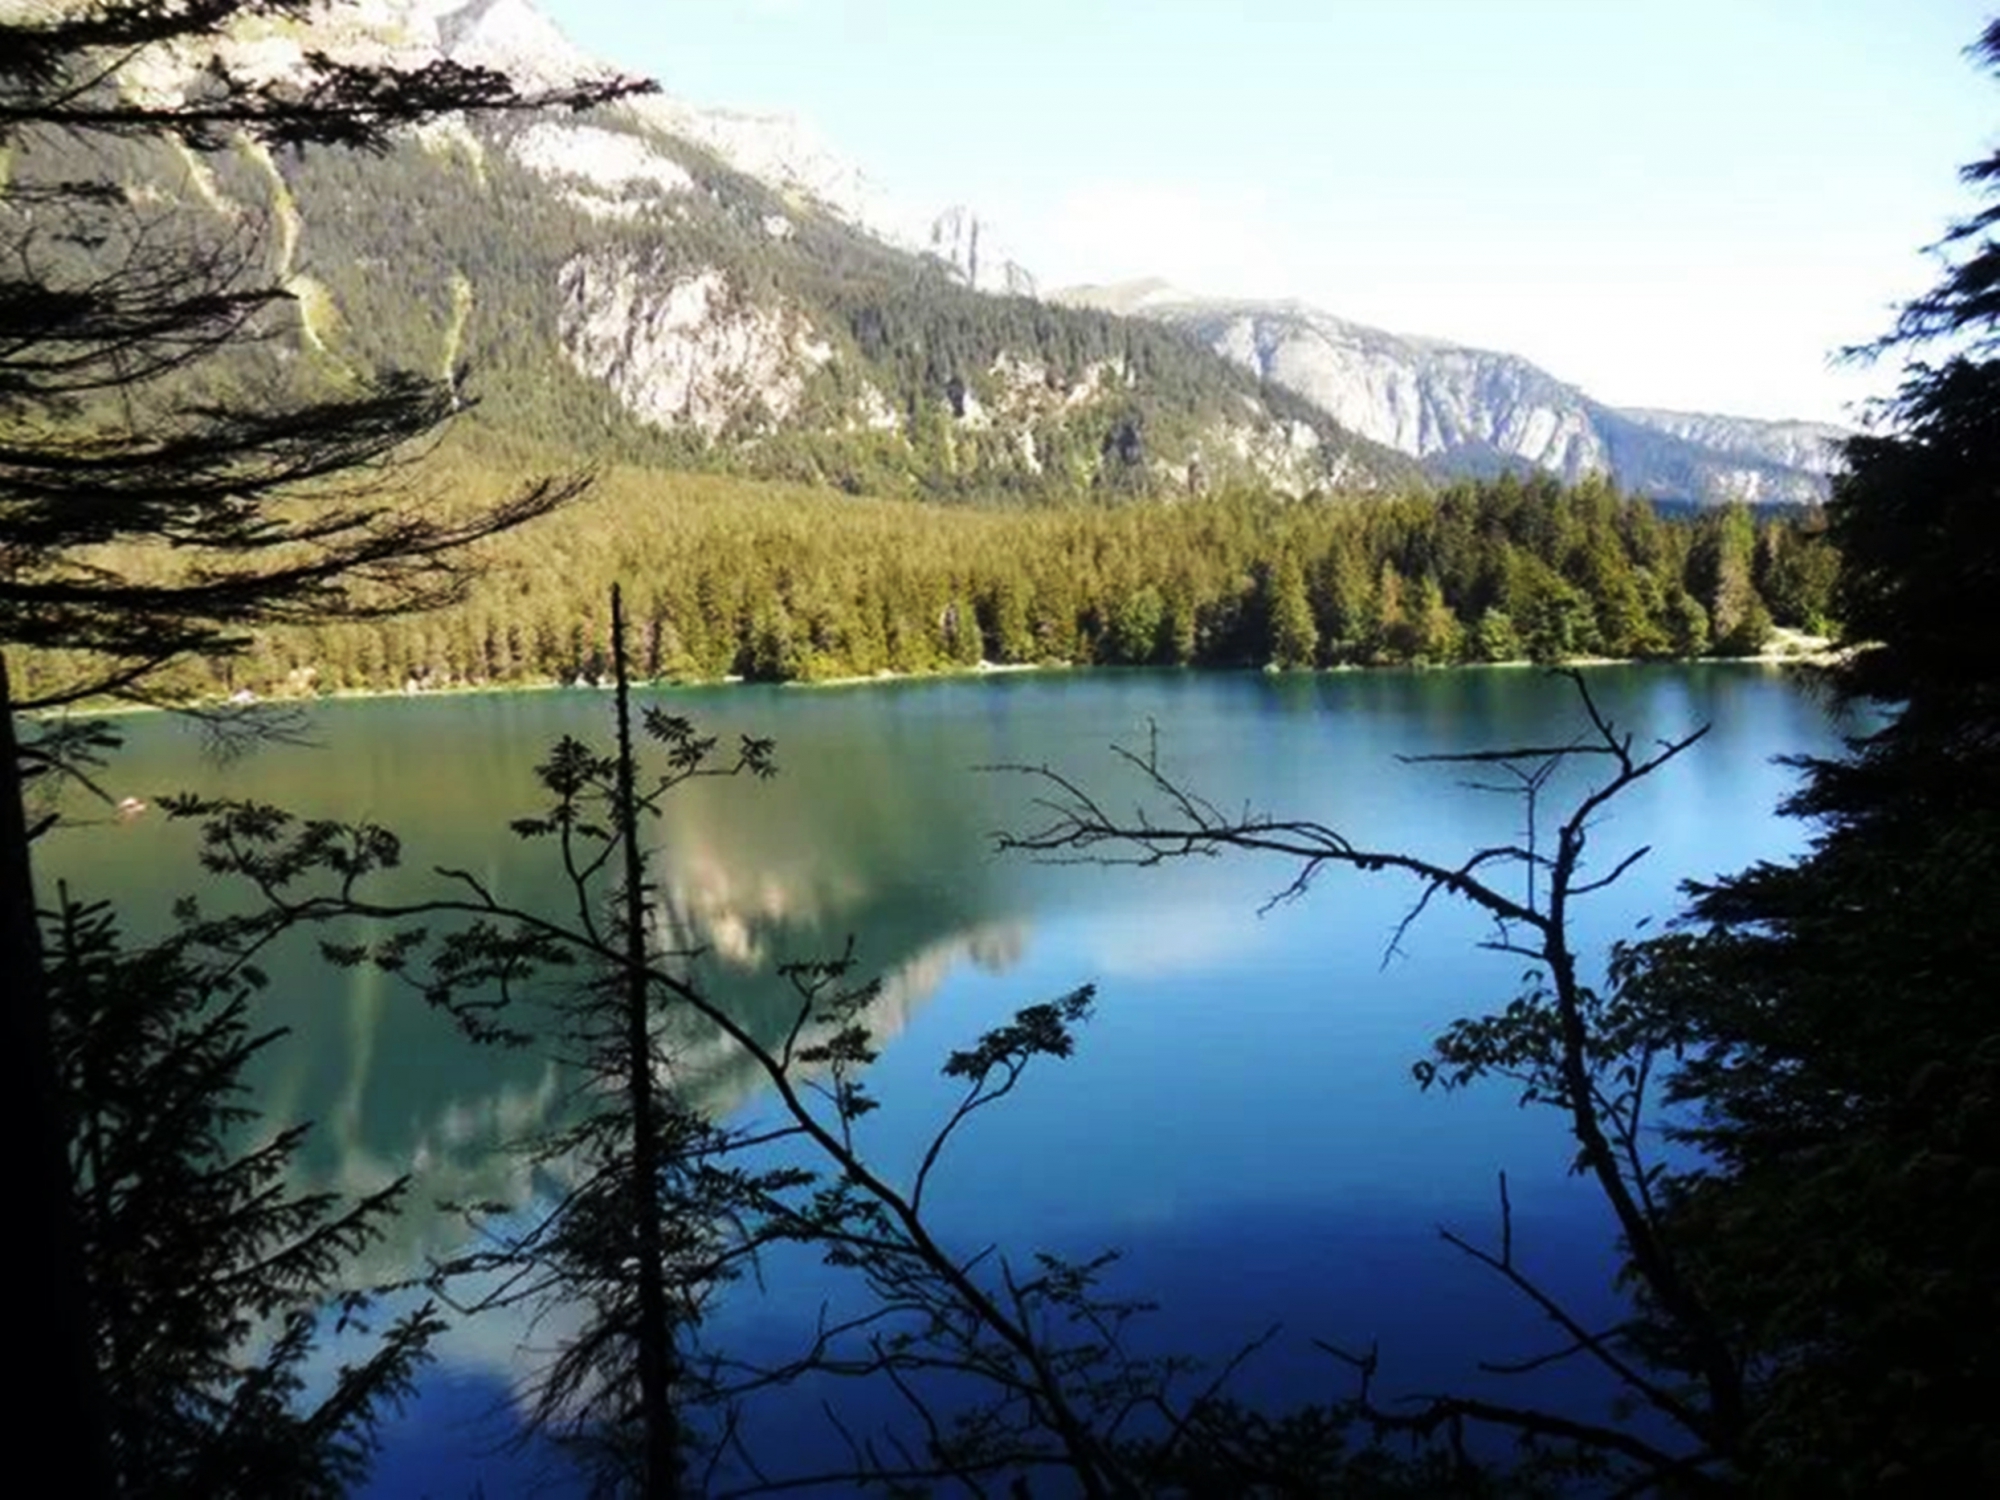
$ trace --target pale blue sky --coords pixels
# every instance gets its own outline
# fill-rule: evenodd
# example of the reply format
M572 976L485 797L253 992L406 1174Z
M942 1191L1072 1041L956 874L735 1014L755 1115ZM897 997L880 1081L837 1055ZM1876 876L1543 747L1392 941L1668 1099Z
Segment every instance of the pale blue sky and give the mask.
M700 103L794 112L898 199L929 208L962 200L986 215L1045 286L1156 275L1205 293L1301 298L1366 323L1520 353L1611 402L1839 419L1844 404L1887 380L1827 369L1829 351L1881 331L1893 306L1932 280L1920 250L1968 203L1954 169L1995 142L2000 90L1961 55L1996 0L1000 0L982 6L910 0L539 0L578 45Z

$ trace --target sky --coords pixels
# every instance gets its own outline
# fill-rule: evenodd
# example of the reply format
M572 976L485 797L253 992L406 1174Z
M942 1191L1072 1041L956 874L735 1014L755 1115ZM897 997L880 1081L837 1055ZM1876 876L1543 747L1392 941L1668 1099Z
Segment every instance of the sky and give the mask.
M1955 169L2000 142L2000 87L1963 56L1996 0L988 0L653 0L537 0L578 46L695 103L795 113L895 199L925 208L969 204L1045 288L1157 276L1199 294L1297 299L1365 324L1520 354L1610 403L1840 421L1893 384L1894 366L1834 366L1834 352L1884 332L1895 307L1936 279L1924 249L1972 202Z

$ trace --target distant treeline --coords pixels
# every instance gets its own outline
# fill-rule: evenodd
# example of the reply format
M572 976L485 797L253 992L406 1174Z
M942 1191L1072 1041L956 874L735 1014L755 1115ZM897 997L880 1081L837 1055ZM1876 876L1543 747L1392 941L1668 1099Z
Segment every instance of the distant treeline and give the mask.
M187 664L173 685L191 697L566 682L608 670L608 585L622 580L635 621L641 668L652 678L780 681L939 670L981 662L1284 667L1735 655L1757 652L1774 623L1826 632L1836 558L1815 513L1761 519L1739 506L1673 520L1601 483L1503 477L1407 499L1298 504L1250 494L1155 504L943 507L703 476L613 471L582 504L491 544L486 571L463 606L438 615L272 632L235 660ZM47 662L26 662L30 687Z

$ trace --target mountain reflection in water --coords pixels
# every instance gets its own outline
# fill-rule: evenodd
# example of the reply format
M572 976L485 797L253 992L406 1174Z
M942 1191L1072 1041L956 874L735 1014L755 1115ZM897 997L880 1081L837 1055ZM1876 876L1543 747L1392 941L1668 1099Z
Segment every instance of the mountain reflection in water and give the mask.
M780 1037L797 1010L779 963L836 956L854 939L857 973L883 980L866 1021L886 1050L870 1071L869 1148L892 1174L905 1167L955 1097L938 1064L1020 1007L1096 981L1100 1005L1073 1058L1040 1070L955 1146L933 1204L940 1231L973 1248L1126 1249L1125 1284L1165 1307L1143 1338L1214 1355L1281 1319L1294 1336L1247 1372L1250 1395L1295 1399L1334 1394L1310 1336L1384 1348L1384 1387L1477 1383L1476 1361L1540 1348L1538 1322L1436 1241L1440 1221L1482 1240L1493 1224L1495 1175L1509 1173L1520 1251L1587 1312L1610 1310L1611 1235L1600 1208L1569 1175L1560 1123L1496 1087L1445 1098L1417 1092L1408 1067L1447 1021L1512 997L1520 963L1477 951L1481 923L1441 906L1383 963L1385 945L1412 892L1388 881L1327 877L1306 900L1257 914L1291 872L1253 859L1184 862L1153 870L1047 867L991 855L989 834L1031 821L1030 785L971 767L1049 763L1090 782L1115 775L1106 746L1158 737L1167 762L1220 805L1310 817L1434 857L1516 837L1521 809L1397 756L1566 738L1576 708L1568 686L1524 671L1321 675L1048 674L805 693L742 688L665 695L709 733L774 735L782 774L773 783L694 782L675 791L649 845L658 930L702 951L697 974L758 1036ZM299 1186L359 1191L414 1170L410 1208L365 1271L403 1277L463 1247L464 1226L438 1200L497 1200L530 1214L556 1184L508 1148L560 1119L567 1080L537 1049L474 1048L408 988L372 972L328 970L303 940L275 954L263 1018L292 1028L255 1079L268 1128L313 1119ZM607 699L589 692L330 704L316 715L323 748L274 747L221 771L169 720L133 719L110 785L150 800L181 787L263 799L312 815L374 819L404 836L394 894L416 895L437 865L468 868L509 902L558 910L567 897L549 851L504 831L539 806L530 770L560 733L606 741ZM1714 723L1700 750L1614 807L1594 836L1606 856L1648 843L1653 855L1580 915L1579 938L1592 949L1672 910L1677 884L1794 850L1806 831L1771 816L1792 778L1771 757L1830 751L1842 727L1790 677L1749 666L1606 668L1590 678L1603 708L1644 742ZM516 1493L465 1426L496 1406L564 1331L560 1312L541 1322L479 1317L450 1330L412 1415L392 1431L374 1494ZM49 842L40 877L123 902L138 927L158 926L174 894L198 885L191 832L151 816L64 832ZM833 1283L805 1256L771 1264L766 1293L724 1306L714 1331L747 1351L786 1349ZM769 1106L749 1066L713 1034L691 1026L673 1080L718 1115L751 1120Z

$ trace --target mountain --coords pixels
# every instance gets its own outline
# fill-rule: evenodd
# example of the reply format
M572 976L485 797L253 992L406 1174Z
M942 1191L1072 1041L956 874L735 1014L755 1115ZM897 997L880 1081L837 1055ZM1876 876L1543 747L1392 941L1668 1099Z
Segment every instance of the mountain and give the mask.
M886 493L1177 493L1249 483L1291 494L1418 487L1428 478L1533 465L1570 479L1604 470L1629 489L1674 501L1806 502L1824 497L1840 431L1827 426L1609 407L1519 357L1386 333L1292 302L1216 302L1144 282L1037 298L1034 278L980 213L962 205L915 213L794 120L652 95L591 114L435 121L381 160L327 152L196 156L164 147L123 149L114 164L130 197L175 213L189 234L241 241L246 225L266 229L267 271L297 295L296 328L252 357L290 362L289 377L340 381L381 365L473 372L477 431L640 462L722 469ZM499 68L535 86L613 70L576 49L528 0L341 0L304 25L266 17L220 44L233 68L276 76L301 68L308 52L417 67L442 59ZM126 92L167 97L201 85L201 55L146 54L118 76ZM28 140L8 168L24 179L82 176L60 141Z
M1607 473L1629 490L1679 502L1803 503L1825 499L1844 430L1830 425L1611 407L1517 356L1384 332L1299 303L1202 299L1155 280L1071 289L1053 294L1062 303L1151 320L1229 358L1262 379L1296 391L1348 430L1423 461L1437 472L1478 474L1524 462L1573 480L1592 470Z
M1242 482L1299 494L1420 485L1421 469L1404 456L1356 437L1306 401L1157 325L1032 300L1032 282L977 213L907 214L794 121L698 106L657 94L591 113L434 121L382 158L330 151L189 153L161 144L122 146L87 169L117 173L128 197L190 237L260 244L264 272L294 292L293 326L243 352L244 379L342 382L381 366L472 373L474 433L657 465L721 469L884 493L1180 493ZM440 59L501 68L532 85L615 71L581 53L526 0L355 0L316 14L311 27L266 17L221 45L234 68L274 77L302 67L307 52L420 66ZM166 98L201 85L202 55L149 55L117 77L121 89ZM62 140L29 138L9 166L19 180L83 176Z

